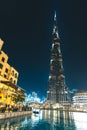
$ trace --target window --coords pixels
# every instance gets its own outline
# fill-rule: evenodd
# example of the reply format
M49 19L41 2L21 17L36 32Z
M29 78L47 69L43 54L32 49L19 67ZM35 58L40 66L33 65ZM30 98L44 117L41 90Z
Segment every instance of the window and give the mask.
M1 65L0 63L0 69L4 68L3 67L2 63Z
M8 69L6 67L5 72L8 73Z
M3 63L5 60L5 58L3 56L2 59Z
M16 84L16 81L14 79L14 84Z
M15 78L17 78L17 73L15 73Z
M14 76L14 69L12 72L12 76Z
M4 78L6 78L6 75L4 73Z
M10 78L11 83L12 82L12 78Z

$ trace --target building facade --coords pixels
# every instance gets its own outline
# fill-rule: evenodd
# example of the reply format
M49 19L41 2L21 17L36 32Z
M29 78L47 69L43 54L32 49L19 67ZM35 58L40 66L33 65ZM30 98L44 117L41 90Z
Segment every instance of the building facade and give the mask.
M16 85L18 80L18 76L19 74L17 70L13 67L8 64L8 58L7 54L5 54L2 50L3 41L0 39L0 80L10 81L14 84Z
M4 106L10 107L11 109L12 106L19 107L19 105L23 105L23 101L25 100L25 90L14 84L8 81L1 81L0 84L0 104L2 104Z
M74 97L73 95L73 102L74 104L81 103L86 103L87 105L87 91L84 91L80 92L75 93Z
M12 105L16 106L18 102L22 103L24 101L25 97L25 90L18 86L17 87L18 78L19 74L17 70L9 64L8 63L8 58L7 54L6 54L2 51L2 47L4 42L3 43L2 39L0 39L0 104L2 104L6 106L10 106L11 107Z
M80 92L76 92L73 97L73 107L76 109L82 110L86 110L87 112L87 91L78 91Z
M69 93L68 88L65 83L65 78L63 65L62 61L63 63L62 55L60 47L60 40L58 32L57 21L56 17L56 13L55 11L54 20L53 35L53 40L51 52L50 67L50 71L48 83L47 99L47 100L51 102L51 104L58 103L62 105L70 103L69 102Z

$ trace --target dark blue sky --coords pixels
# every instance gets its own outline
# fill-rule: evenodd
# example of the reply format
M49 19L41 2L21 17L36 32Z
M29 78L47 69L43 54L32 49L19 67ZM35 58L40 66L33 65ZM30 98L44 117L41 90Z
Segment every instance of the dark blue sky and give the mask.
M61 40L61 49L63 57L63 64L65 73L66 81L67 86L71 89L73 88L82 89L87 89L87 4L86 0L42 0L24 0L11 0L7 1L3 0L2 3L0 0L0 36L4 41L4 43L3 50L8 54L9 58L9 64L13 66L14 68L18 70L19 74L19 76L18 85L26 90L27 93L30 93L31 91L35 91L40 95L46 95L49 71L50 55L50 51L52 43L53 18L56 9L57 17L59 35Z

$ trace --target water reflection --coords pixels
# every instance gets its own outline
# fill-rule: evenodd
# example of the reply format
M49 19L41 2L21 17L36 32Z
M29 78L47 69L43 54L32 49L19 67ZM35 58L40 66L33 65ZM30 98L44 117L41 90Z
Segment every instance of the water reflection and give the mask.
M23 127L24 129L31 120L30 117L16 117L18 118L7 119L3 121L4 120L0 120L0 130L17 130L21 129L22 130Z
M78 130L87 130L87 113L80 113L74 112L73 115L74 115L74 119L76 126Z
M63 129L70 130L68 129L75 130L75 123L73 119L75 119L73 117L73 113L71 113L67 111L60 111L52 110L54 111L47 110L49 111L43 111L43 119L47 121L51 124L52 128L52 130L57 130L58 128ZM73 129L72 127L73 125Z
M40 121L42 121L42 112L41 110L39 114L32 114L31 117L32 125L31 123L32 127L33 128L39 124L40 124Z
M64 111L48 110L44 110L42 111L41 111L39 115L34 115L22 117L3 120L0 120L0 130L87 130L87 113L72 112Z

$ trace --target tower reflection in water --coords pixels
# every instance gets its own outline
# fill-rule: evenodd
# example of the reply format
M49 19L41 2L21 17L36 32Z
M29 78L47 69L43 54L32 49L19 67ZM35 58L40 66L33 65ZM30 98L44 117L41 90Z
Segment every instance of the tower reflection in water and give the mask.
M43 111L43 116L44 120L48 121L50 123L53 130L57 128L63 128L64 130L64 128L68 130L70 129L68 128L72 128L73 125L73 130L75 128L75 124L74 120L73 113L66 111L60 111L52 110L54 111L49 110L47 111Z
M28 116L22 117L13 118L13 119L0 120L0 130L87 130L87 113L73 112L64 111L50 110L43 110L37 115L33 115L33 114Z

